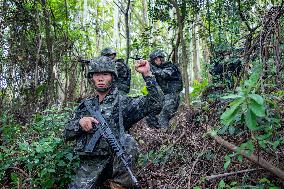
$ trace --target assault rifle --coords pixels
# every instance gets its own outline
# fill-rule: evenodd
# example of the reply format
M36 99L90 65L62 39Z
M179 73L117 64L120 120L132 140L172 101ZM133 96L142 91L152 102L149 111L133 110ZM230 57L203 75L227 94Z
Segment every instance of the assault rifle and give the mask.
M90 141L86 146L85 151L88 152L92 152L100 136L101 136L107 140L108 144L109 144L116 155L122 162L124 166L127 170L135 186L135 188L139 189L141 188L136 177L134 175L129 167L130 159L124 151L122 147L117 140L115 136L112 132L109 126L104 117L103 117L99 108L94 108L91 100L86 100L84 103L86 109L91 115L93 117L99 121L99 123L97 124L95 129L97 129L90 140ZM99 137L96 133L97 133L101 134L100 135Z
M137 54L133 57L129 57L134 60L140 60L144 58L142 57Z
M79 58L78 61L79 62L83 64L88 65L90 64L91 60L85 59L83 59Z

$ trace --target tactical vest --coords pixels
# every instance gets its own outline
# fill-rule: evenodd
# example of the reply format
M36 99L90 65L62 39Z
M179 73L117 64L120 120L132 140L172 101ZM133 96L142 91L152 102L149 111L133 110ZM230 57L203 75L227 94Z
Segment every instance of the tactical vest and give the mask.
M179 69L176 65L170 62L167 62L163 64L158 68L164 69L168 67L171 67L173 71L173 72L170 77L165 78L161 78L161 77L155 75L157 81L159 85L164 93L165 94L173 93L177 93L181 92L183 88L183 84L180 70Z

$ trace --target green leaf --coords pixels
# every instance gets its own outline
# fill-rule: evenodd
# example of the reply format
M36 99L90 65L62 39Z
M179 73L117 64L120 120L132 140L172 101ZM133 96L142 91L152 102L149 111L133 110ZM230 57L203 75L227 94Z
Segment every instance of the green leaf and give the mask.
M280 144L280 140L277 140L272 143L272 147L275 151L276 149L279 145Z
M201 186L194 186L193 189L201 189Z
M245 97L240 97L242 98L238 98L233 101L228 105L232 106L238 106L242 104L245 100Z
M238 112L240 111L240 107L236 106L234 106L230 108L225 111L221 116L221 120L222 124L226 125L230 125L231 123L235 118Z
M266 141L261 140L257 143L259 143L260 147L265 148L266 148Z
M144 95L147 95L148 93L147 87L145 86L141 89L141 93Z
M54 173L55 173L55 169L49 168L51 169L47 169L47 172Z
M222 127L218 130L218 134L223 135L225 133L229 126L227 125L226 125Z
M215 130L211 130L210 132L209 130L209 135L214 137L217 136L217 131Z
M241 95L231 94L229 94L229 95L221 97L221 99L234 99L242 97Z
M22 143L20 143L19 146L20 149L23 150L27 151L29 147L29 144L26 142Z
M271 183L270 180L264 177L265 178L260 179L259 182L261 183L265 183L270 184Z
M232 183L231 181L230 186L236 186L237 184L237 182L235 181L233 182Z
M253 131L257 129L256 119L256 115L249 109L248 109L246 114L245 121L248 128Z
M237 158L239 162L242 162L243 160L243 156L242 155L238 155Z
M231 162L231 158L229 156L225 156L225 159L226 161L224 165L224 169L226 170L230 164Z
M247 144L247 148L248 150L247 155L250 156L251 156L251 155L254 151L254 146L252 142L253 141L248 141Z
M218 189L220 188L220 189L224 188L226 184L225 183L223 179L219 182L218 187Z
M258 140L263 140L268 139L271 135L271 133L267 133L262 135L257 135L254 137Z
M35 149L37 153L41 153L43 150L42 146L40 146L39 143L36 147L36 149Z
M18 183L18 177L16 173L11 173L11 176L10 174L11 179L14 183Z
M280 189L280 187L275 186L271 186L267 189Z
M225 111L221 116L221 121L224 125L228 125L232 122L239 111L240 109L240 105L244 102L244 98L239 98L235 100L230 104L233 104L230 108Z
M256 116L260 117L264 117L265 115L265 107L262 105L260 105L253 100L251 100L249 105L248 106L251 111L252 109L252 111Z
M230 126L229 129L229 134L232 135L234 134L236 129L235 128L234 126Z
M255 94L249 94L248 96L256 102L257 104L262 105L264 104L264 98L263 100L262 96Z

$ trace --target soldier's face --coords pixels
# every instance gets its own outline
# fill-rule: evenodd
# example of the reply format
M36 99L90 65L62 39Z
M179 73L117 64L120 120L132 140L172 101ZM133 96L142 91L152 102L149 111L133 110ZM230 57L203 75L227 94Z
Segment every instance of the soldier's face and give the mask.
M154 60L155 64L159 66L162 64L161 58L160 57L156 57Z
M112 74L108 72L101 72L99 73L94 73L92 79L96 89L99 89L99 91L104 91L104 89L109 89L110 86L112 82ZM103 90L100 90L101 89Z
M115 59L116 55L117 54L111 54L110 56L109 54L109 58L114 59Z

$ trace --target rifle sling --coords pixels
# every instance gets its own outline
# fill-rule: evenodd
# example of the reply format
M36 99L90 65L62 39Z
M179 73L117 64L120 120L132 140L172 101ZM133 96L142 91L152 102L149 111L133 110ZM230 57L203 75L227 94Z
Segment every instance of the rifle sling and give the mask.
M121 103L121 96L119 92L118 96L119 112L119 120L120 136L120 142L123 147L125 147L125 139L126 141L125 136L125 130L123 122L122 108Z

